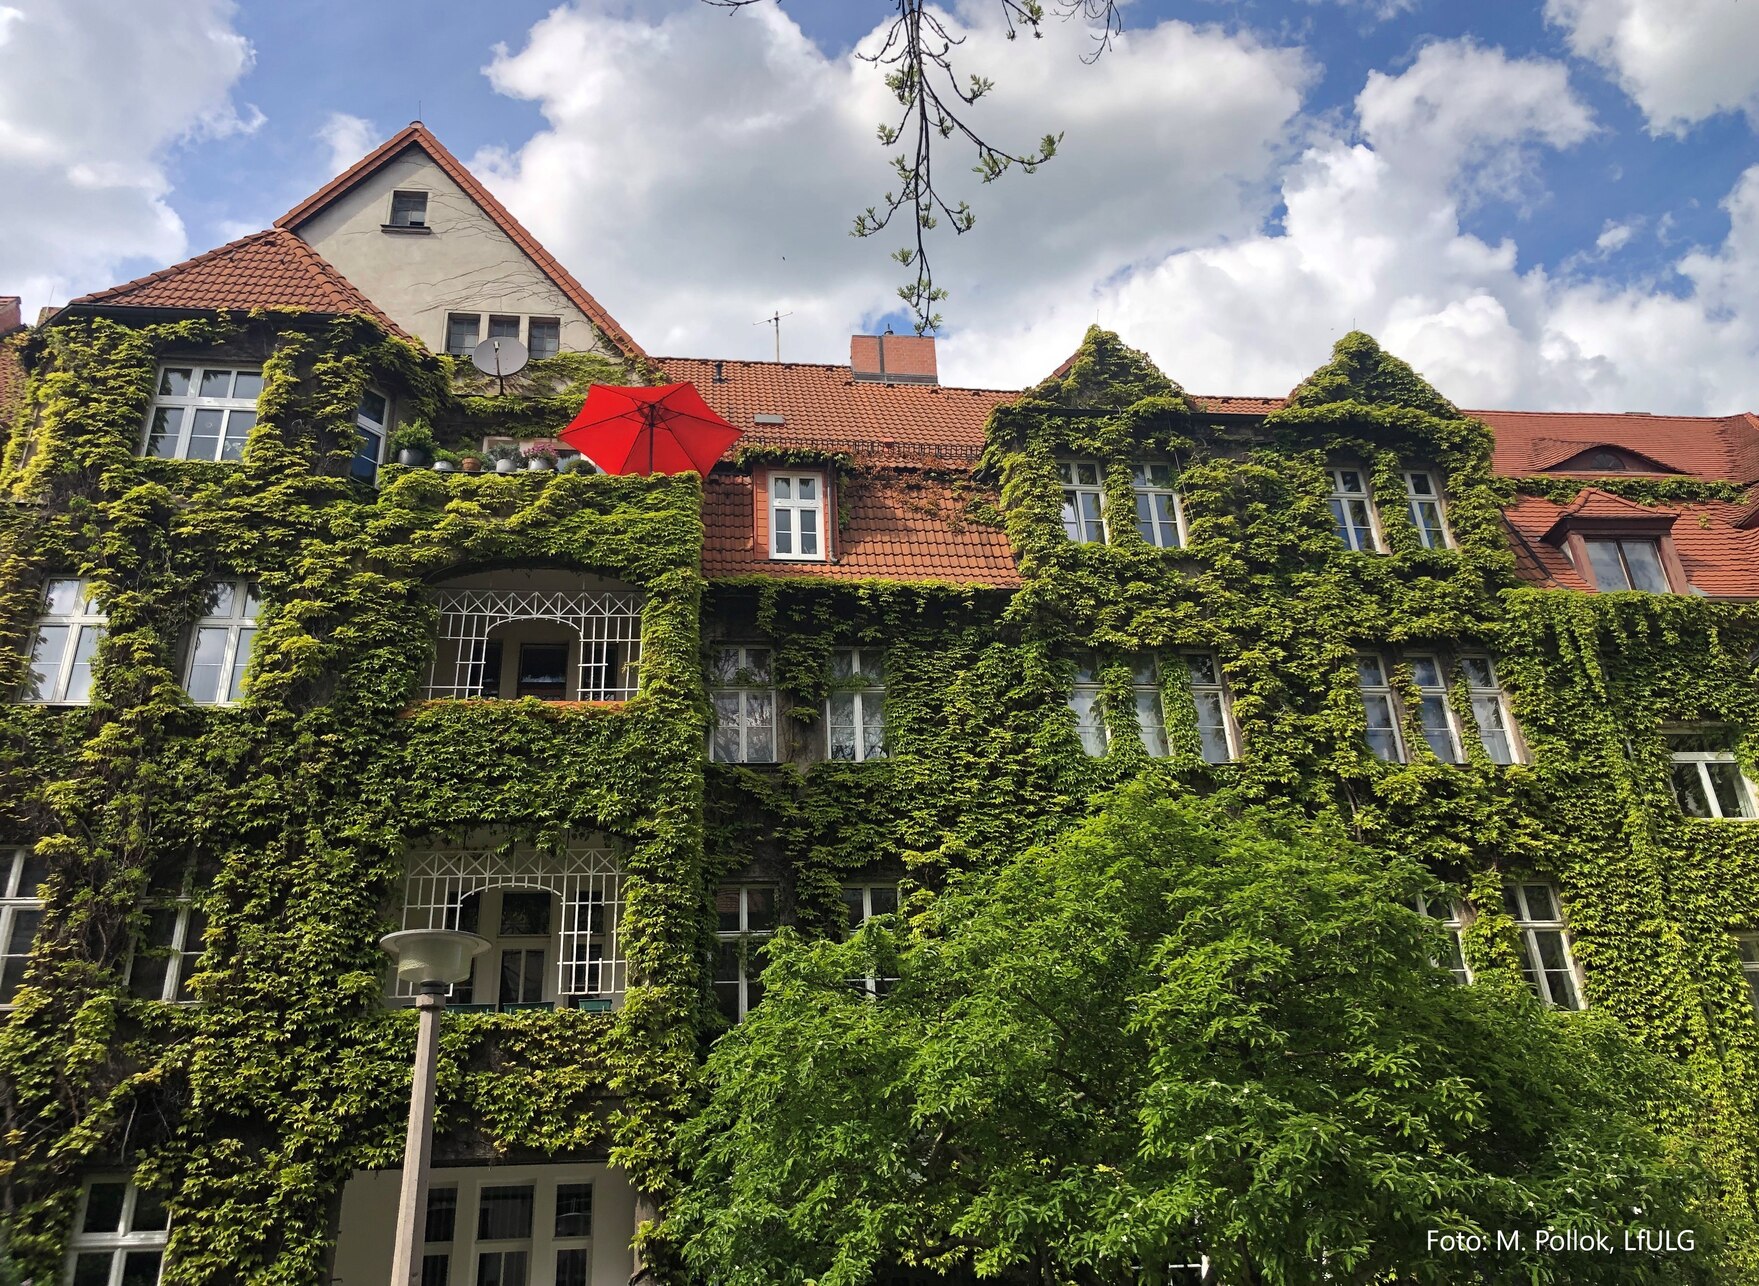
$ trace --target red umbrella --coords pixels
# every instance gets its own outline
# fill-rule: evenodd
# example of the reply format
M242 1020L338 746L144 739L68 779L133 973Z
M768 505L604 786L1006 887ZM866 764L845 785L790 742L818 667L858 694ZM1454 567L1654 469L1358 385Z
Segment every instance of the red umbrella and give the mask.
M581 411L559 437L607 473L650 475L694 471L705 476L718 458L743 433L711 409L691 384L681 383L653 387L592 385Z

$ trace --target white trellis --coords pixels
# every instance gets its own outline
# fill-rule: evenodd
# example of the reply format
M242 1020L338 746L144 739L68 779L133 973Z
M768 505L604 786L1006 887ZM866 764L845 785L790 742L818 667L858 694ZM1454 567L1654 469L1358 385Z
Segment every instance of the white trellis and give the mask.
M575 700L625 700L635 695L641 648L641 617L645 599L639 591L593 590L583 585L570 589L443 589L434 595L440 612L436 652L426 692L428 698L469 698L482 696L489 676L490 634L498 627L520 621L551 621L573 629L577 636Z
M408 863L402 924L405 929L458 929L464 899L491 889L545 890L559 898L561 911L555 967L556 993L564 1004L576 997L610 997L624 991L626 970L620 943L622 876L614 857L601 842L580 842L557 851L521 844L509 846L450 846L412 852ZM394 995L412 998L414 987L398 981Z

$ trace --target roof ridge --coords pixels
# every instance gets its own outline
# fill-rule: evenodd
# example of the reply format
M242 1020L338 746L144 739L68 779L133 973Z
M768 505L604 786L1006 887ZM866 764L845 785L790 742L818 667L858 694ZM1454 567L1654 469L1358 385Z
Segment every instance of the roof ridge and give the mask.
M277 219L274 227L291 231L411 146L421 148L546 276L628 357L647 359L645 351L582 285L430 131L420 120L410 123Z

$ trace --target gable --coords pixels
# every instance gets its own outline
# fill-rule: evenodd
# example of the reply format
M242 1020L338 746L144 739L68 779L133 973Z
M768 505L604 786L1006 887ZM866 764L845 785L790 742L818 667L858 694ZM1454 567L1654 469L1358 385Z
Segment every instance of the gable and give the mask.
M382 309L435 351L444 351L448 314L503 315L521 319L554 318L560 322L562 351L598 351L614 357L642 357L642 350L602 307L424 127L414 123L283 216L275 226L294 232L334 264ZM392 194L401 191L425 193L428 211L423 229L390 228Z
M1604 474L1629 472L1674 474L1680 471L1641 453L1609 443L1601 443L1580 449L1560 460L1540 466L1543 472ZM1567 444L1560 449L1572 449L1580 444Z

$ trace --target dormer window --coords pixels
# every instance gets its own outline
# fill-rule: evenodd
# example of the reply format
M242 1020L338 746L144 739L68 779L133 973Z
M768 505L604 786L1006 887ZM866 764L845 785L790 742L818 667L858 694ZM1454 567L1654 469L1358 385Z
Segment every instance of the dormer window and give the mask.
M423 191L411 191L403 190L393 192L389 227L409 229L427 229L428 192Z
M1658 540L1653 538L1591 538L1583 541L1592 575L1597 589L1602 592L1632 590L1660 593L1669 592L1670 587L1663 567Z
M1679 513L1641 504L1589 487L1561 514L1543 538L1564 551L1577 571L1598 592L1636 591L1658 593L1687 593L1692 588L1670 533Z
M1445 516L1444 502L1434 474L1427 470L1407 470L1402 475L1406 492L1408 512L1421 544L1425 549L1444 549L1450 545L1450 536Z
M770 558L781 560L809 560L822 561L826 558L824 536L824 477L817 473L772 473L769 478Z

